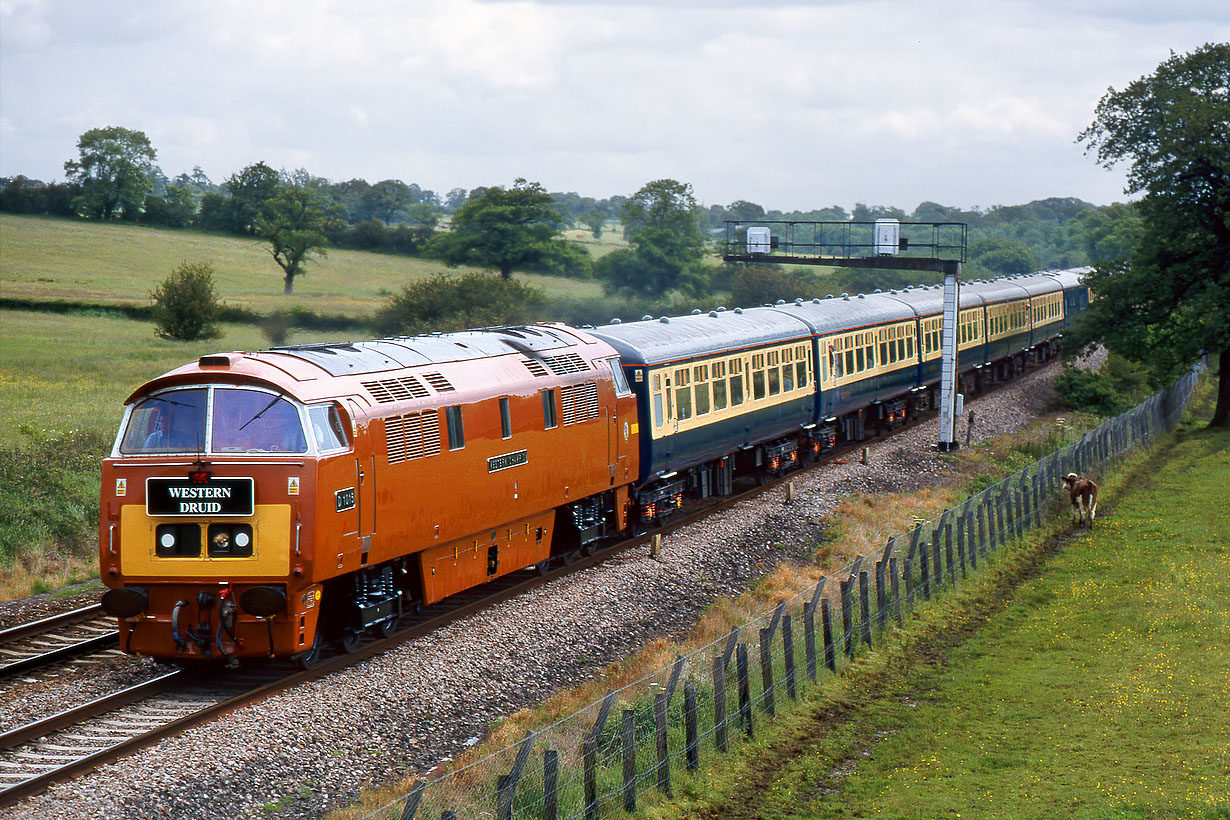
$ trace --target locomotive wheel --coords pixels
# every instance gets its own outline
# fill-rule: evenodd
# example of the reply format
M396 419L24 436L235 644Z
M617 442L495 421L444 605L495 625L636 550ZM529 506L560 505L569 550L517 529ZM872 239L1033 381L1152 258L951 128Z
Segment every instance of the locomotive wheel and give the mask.
M549 559L546 559L535 564L534 568L537 574L541 577L546 576L549 570Z
M374 626L377 633L380 637L385 638L389 637L395 632L397 619L395 615L376 623Z
M344 653L348 654L354 651L358 646L361 640L362 632L349 628L344 628L337 639L338 648Z

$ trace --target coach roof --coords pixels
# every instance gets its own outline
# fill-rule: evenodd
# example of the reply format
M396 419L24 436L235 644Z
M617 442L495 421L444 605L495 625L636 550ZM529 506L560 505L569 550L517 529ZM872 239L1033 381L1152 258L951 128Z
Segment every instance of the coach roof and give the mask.
M769 345L810 336L808 325L798 319L768 307L712 311L708 313L608 325L597 328L587 328L586 332L608 343L618 351L624 363L650 365Z

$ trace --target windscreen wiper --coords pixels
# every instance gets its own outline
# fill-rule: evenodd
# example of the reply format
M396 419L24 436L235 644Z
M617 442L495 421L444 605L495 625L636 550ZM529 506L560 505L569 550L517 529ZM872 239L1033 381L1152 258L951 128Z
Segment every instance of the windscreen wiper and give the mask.
M263 415L279 401L284 397L277 395L267 405L250 419L238 428L240 432L250 424L258 419Z

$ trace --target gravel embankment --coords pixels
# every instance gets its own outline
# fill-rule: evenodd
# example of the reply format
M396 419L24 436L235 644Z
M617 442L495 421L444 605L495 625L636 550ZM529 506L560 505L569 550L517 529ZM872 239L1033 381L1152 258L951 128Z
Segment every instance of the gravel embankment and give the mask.
M740 592L772 566L794 557L784 545L809 540L816 524L848 494L917 488L950 480L952 468L934 452L935 423L928 423L871 448L866 466L853 460L794 476L795 502L787 507L781 487L666 537L659 561L635 554L573 575L343 671L189 731L75 781L58 786L15 807L10 816L24 820L95 818L311 818L354 799L360 787L413 771L425 771L483 733L490 720L544 700L551 693L597 674L607 663L661 636L681 633L715 598ZM1059 370L1052 366L967 405L976 412L974 442L1019 429L1053 404L1048 382ZM0 605L0 618L10 614L19 604Z

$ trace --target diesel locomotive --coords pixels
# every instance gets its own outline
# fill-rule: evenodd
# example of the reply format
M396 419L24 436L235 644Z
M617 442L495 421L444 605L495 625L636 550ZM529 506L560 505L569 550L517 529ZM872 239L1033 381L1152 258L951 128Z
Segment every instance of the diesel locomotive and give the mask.
M941 290L927 287L619 323L591 329L549 324L209 355L145 383L128 398L112 453L103 463L99 550L104 609L118 620L122 649L182 663L280 657L311 667L327 644L350 650L368 629L387 634L405 608L427 605L505 574L598 547L619 534L660 523L688 498L730 494L737 478L768 480L841 443L893 428L933 406L939 379ZM978 389L1055 355L1055 342L1089 298L1077 272L1063 271L962 285L958 325L959 370L964 389Z

